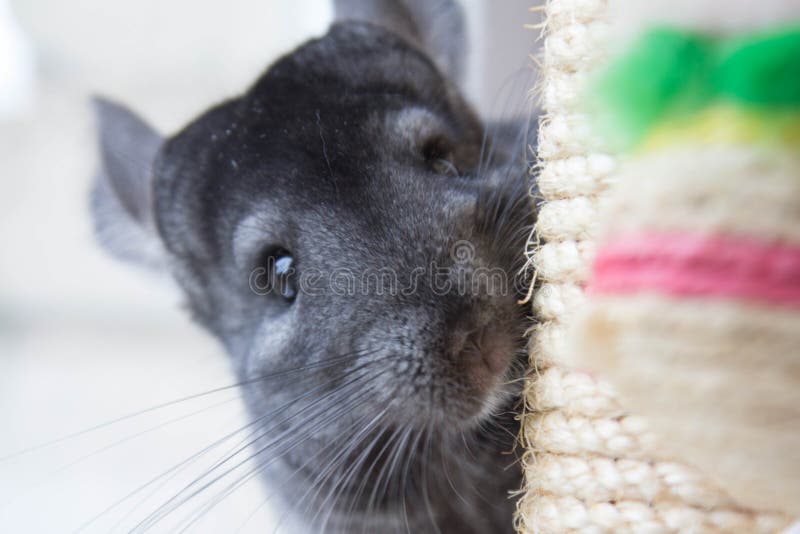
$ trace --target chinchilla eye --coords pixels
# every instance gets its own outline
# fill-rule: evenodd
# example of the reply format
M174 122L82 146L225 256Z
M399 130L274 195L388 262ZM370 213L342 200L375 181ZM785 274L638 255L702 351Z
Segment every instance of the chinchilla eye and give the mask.
M273 287L277 294L281 295L286 301L293 302L297 294L295 275L294 259L290 252L284 249L277 249L272 256L274 259L272 266L272 273Z
M458 168L452 163L453 157L453 147L447 139L437 136L429 139L424 142L422 146L422 154L429 168L438 174L457 176L460 174Z
M440 158L430 163L432 169L435 173L452 176L459 176L459 171L453 163L447 159L443 158Z
M253 271L258 275L251 279L251 287L256 286L258 294L279 296L289 303L293 302L297 295L295 262L292 253L282 247L272 247L261 255L258 267Z

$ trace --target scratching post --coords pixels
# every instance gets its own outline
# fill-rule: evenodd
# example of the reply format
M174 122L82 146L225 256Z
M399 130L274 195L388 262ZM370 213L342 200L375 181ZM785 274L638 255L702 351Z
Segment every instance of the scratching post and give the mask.
M522 416L523 465L526 483L518 502L516 522L519 533L612 532L776 532L788 524L787 518L777 513L761 512L739 504L701 472L674 458L659 456L655 439L643 419L633 414L610 387L590 375L567 368L576 314L586 298L584 292L598 224L597 208L617 170L616 158L598 148L600 144L592 136L588 118L577 105L594 70L603 65L609 28L606 0L550 0L545 4L542 97L545 116L539 135L539 161L537 168L541 206L530 260L537 276L532 308L538 322L533 330L530 343L531 372L525 388L525 404Z

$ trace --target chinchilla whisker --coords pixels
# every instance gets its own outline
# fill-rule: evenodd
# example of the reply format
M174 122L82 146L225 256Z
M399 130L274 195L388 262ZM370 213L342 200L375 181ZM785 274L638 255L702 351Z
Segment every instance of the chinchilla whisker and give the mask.
M401 455L401 451L413 428L409 427L402 431L398 438L394 443L380 474L383 480L378 490L377 497L379 502L383 501L389 497L389 490L393 481L393 476L396 472L397 463Z
M411 532L407 514L406 499L412 486L410 484L411 479L410 474L411 465L414 458L414 455L425 432L424 428L417 431L417 435L410 444L405 454L404 464L402 468L401 482L398 487L399 487L400 495L403 502L407 532Z
M242 430L252 426L256 426L243 438L231 447L210 467L205 472L200 478L205 476L222 465L226 463L241 452L247 449L264 437L269 430L265 430L264 426L258 426L265 419L285 409L296 402L303 400L317 391L335 382L336 378L298 397L276 409L271 410L267 413L260 416L228 436L229 437ZM159 487L178 474L176 471L172 476L168 477ZM149 496L144 498L142 502L148 500ZM160 489L156 488L154 492Z
M493 116L502 118L507 117L523 117L530 114L525 112L533 107L533 102L528 94L528 90L531 86L534 78L534 73L531 69L523 67L506 77L496 94L496 101L501 100L502 104L498 110L496 105L492 111ZM485 129L485 137L490 136L493 140L502 121L496 121ZM484 165L483 168L491 168L491 163L483 159L484 145L481 150L481 161ZM528 135L529 121L525 121L524 134L521 138L525 139ZM509 146L523 146L518 143Z
M395 450L388 473L393 474L399 473L398 469L402 469L403 461L406 449L413 436L414 428L408 427L402 438L398 443ZM400 492L398 487L401 481L402 477L392 477L390 474L387 478L387 484L385 489L381 496L382 499L393 495L402 496L402 492Z
M478 165L476 170L477 176L483 177L496 170L495 161L498 157L498 147L517 146L528 146L526 141L530 135L530 127L529 120L525 120L520 124L515 124L499 121L485 128L480 152ZM515 136L512 142L505 141L501 142L497 137L501 135L500 128L514 128L517 130L516 134L506 134ZM520 153L517 160L513 159L511 161L527 161L525 154ZM512 167L506 166L506 179L509 175ZM524 114L518 115L524 119ZM504 159L508 155L503 155Z
M357 351L347 354L293 368L286 369L264 375L246 379L242 381L185 396L122 415L104 422L93 425L74 432L1 456L0 463L13 459L44 449L107 427L128 420L185 402L237 388L249 384L282 378L314 369L334 366L338 364L363 357L363 352Z
M406 427L398 434L397 440L392 443L392 448L380 473L378 479L380 486L376 485L370 499L376 498L376 504L382 501L387 501L387 509L391 504L392 490L397 482L397 463L399 462L406 444L413 431L413 427ZM402 507L406 506L403 500Z
M399 495L401 503L403 514L403 525L405 529L406 534L412 534L410 526L408 510L407 498L407 493L405 485Z
M350 499L350 504L344 516L351 517L355 506L366 488L375 467L375 465L383 451L377 454L368 468L363 472L363 476L359 485L355 492ZM372 453L375 452L377 446L385 435L386 429L381 428L376 431L373 440L364 448L358 461L358 469L353 471L354 474L358 472ZM350 524L348 520L344 527Z
M359 401L369 392L362 389L361 394L350 400L349 404L337 408L336 412L331 416L323 411L323 415L328 415L328 419L319 427L306 431L305 435L301 433L299 438L285 446L275 454L271 454L266 460L259 463L226 487L214 497L210 499L194 513L187 518L187 524L178 532L184 532L218 504L243 485L260 473L280 457L289 452L314 436L313 432L331 425L339 419L350 413L356 408L364 404ZM238 467L259 456L263 450L261 449L234 467ZM278 443L283 441L281 437L272 440L273 443ZM290 429L293 434L297 434L296 429ZM309 419L312 425L316 421ZM224 476L233 470L229 470Z
M442 450L452 450L460 447L463 450L470 450L465 439L459 439L458 441L454 441L450 438L447 440L442 442L441 446L445 448ZM488 504L492 504L481 491L479 487L472 483L468 483L467 487L470 491L470 493L482 501ZM476 506L473 501L469 506ZM451 476L446 471L446 476Z
M305 462L291 472L289 476L280 481L280 485L281 487L289 483L295 476L317 460L325 453L331 453L329 449L321 448L307 458ZM272 498L277 493L273 491L255 508L251 512L234 532L236 534L242 531L252 519L258 511L262 509ZM278 526L282 523L283 518L279 521Z
M413 439L409 441L403 455L404 456L401 468L401 474L398 486L399 495L406 496L408 492L409 484L410 467L414 456L414 453L417 449L424 432L423 430L418 430L413 434Z
M306 491L297 501L297 502L288 508L281 517L273 531L273 533L277 532L283 523L289 516L292 511L296 511L297 507L305 500L308 493L314 489L314 484L312 483ZM346 433L358 427L369 415L348 426L342 433L342 437L347 437ZM338 440L336 440L329 449L320 451L314 456L320 457L319 452L323 451L329 453L329 455L335 455L338 445ZM295 469L289 479L293 478L293 477L310 462L308 460L302 467Z
M490 203L492 204L492 215L490 219L495 227L496 231L500 231L506 227L506 222L513 213L519 216L528 216L527 210L520 210L521 205L529 203L527 180L526 179L505 179L502 186L491 191L492 195ZM511 202L502 202L503 198L512 198Z
M514 183L514 187L510 191L513 201L505 206L505 210L497 220L497 227L501 229L506 228L511 221L516 221L516 219L508 219L513 215L517 217L522 221L526 221L530 218L527 210L521 210L522 205L530 203L527 184L525 178L513 181L509 180L509 183ZM518 228L521 223L511 224L511 228Z
M258 428L256 437L252 434L236 445L232 451L227 452L213 465L179 491L171 498L160 506L140 523L143 530L154 524L189 500L199 494L222 478L234 471L256 455L249 456L210 481L205 481L206 478L212 475L220 468L254 445L268 434L271 429L287 420L283 419L272 425ZM194 491L190 491L196 486L202 483L201 487ZM270 444L273 444L278 441L282 435ZM306 408L314 406L315 402ZM138 530L138 526L133 530Z
M185 517L183 521L183 526L178 529L178 532L185 532L217 506L240 488L256 477L274 461L278 459L281 455L289 452L301 444L312 436L306 436L305 438L293 443L284 451L279 454L271 456L267 462L258 463L255 467L252 467L247 471L203 503ZM270 495L257 507L256 511L268 502ZM292 475L285 480L289 481L299 470L295 470ZM246 460L248 461L254 459L257 455L253 455ZM239 528L242 528L246 525L247 521ZM252 517L251 513L248 517Z
M319 514L325 509L333 491L343 483L340 479L338 484L333 484L322 501L320 501L320 493L335 475L342 475L338 471L340 466L352 454L356 452L360 443L359 434L363 434L366 428L364 424L375 417L367 414L357 421L356 427L361 429L347 436L345 442L334 450L332 455L323 468L312 481L308 489L298 500L298 505L304 503L304 513L310 513L309 507L314 506L316 510L309 520L309 524L316 524ZM320 522L319 531L324 532L324 522Z
M525 110L531 106L530 98L525 96L530 85L529 80L520 80L520 74L525 74L525 69L520 69L507 77L497 92L497 98L502 97L503 104L500 109L493 109L493 116L501 118L491 123L484 128L483 141L480 152L479 175L483 175L486 170L492 166L492 159L486 157L486 153L493 157L498 130L504 125L503 118L508 117L520 117L525 118ZM522 129L525 135L520 137L524 139L528 134L528 121L526 120ZM487 150L486 142L488 138L492 140ZM508 146L521 146L517 144L508 144Z
M332 413L328 413L330 410L323 410L316 416L325 416L325 417L338 419L351 412L356 406L344 406L339 409L339 411ZM356 428L362 425L362 423L370 417L369 414L351 424L343 430L340 436L347 436L347 432L349 432L351 428ZM338 439L331 446L329 451L336 455ZM260 465L254 469L254 474L257 474L266 466ZM366 384L358 384L362 390L366 388ZM310 419L310 424L314 425L316 421L314 419ZM294 433L296 429L289 429L288 433ZM370 377L369 382L378 376ZM302 501L304 497L301 497L298 501L298 503ZM306 439L313 437L311 433ZM272 461L274 458L270 456L269 461ZM345 395L350 391L344 391Z
M428 467L431 462L431 449L432 433L429 428L426 434L425 444L423 448L422 475L422 479L421 484L423 501L426 507L427 513L431 521L431 525L438 534L441 534L441 531L436 520L435 515L432 509L431 500L429 494L429 478Z
M365 484L374 471L377 464L385 453L389 453L390 449L396 438L400 435L401 427L397 427L385 441L381 449L375 457L368 468L364 481ZM380 483L383 475L383 469L381 469L373 483L373 488L367 503L366 509L367 515L371 516L375 508L375 499L376 495L375 491ZM352 515L355 504L355 498L353 503L347 513ZM384 466L385 468L386 463L385 461Z
M265 420L281 412L295 403L302 401L338 381L362 369L367 364L363 364L340 376L335 377L299 395L276 408L250 421L246 424L234 430L194 453L186 459L151 479L113 503L105 509L78 528L76 532L83 530L108 513L139 493L163 479L165 483L178 474L180 470L193 463L212 450L242 432L253 427L257 428L235 446L237 450L247 449L243 442L249 442L255 432L261 432L258 426ZM338 360L338 357L330 360Z
M385 428L378 427L374 434L373 438L362 450L356 461L349 467L349 474L345 474L345 479L335 497L333 503L329 508L326 516L323 521L321 530L324 531L331 516L336 503L344 494L345 489L349 488L355 477L360 473L361 475L361 480L354 494L350 495L348 511L342 516L346 519L343 528L347 529L348 525L350 524L349 520L352 516L354 506L362 494L371 476L372 470L363 471L364 466L369 457L375 450L386 430ZM385 413L388 408L376 416L380 419Z
M408 428L397 427L389 437L370 468L371 471L382 456L386 453L386 458L377 475L371 491L367 506L368 511L375 510L379 504L377 500L382 491L378 489L384 487L384 480L391 476L390 471L388 469L392 457L396 452L397 443L401 440L403 435L409 431ZM363 528L361 533L364 534Z
M328 468L329 473L319 484L320 489L326 484L332 475L352 454L356 453L370 432L378 425L389 409L388 405L376 415L356 433L352 436L338 454L338 459L334 458ZM329 489L328 493L319 506L317 511L312 519L312 524L321 511L326 510L330 511L334 510L334 504L341 494L347 488L354 473L358 471L365 457L365 452L370 449L362 449L361 453L353 463L342 473L338 486L334 485ZM321 530L324 531L331 514L327 512L321 524ZM334 499L330 507L327 507L330 498Z
M20 490L10 499L0 504L0 511L44 485L52 482L61 474L82 463L99 455L147 434L201 414L206 414L213 409L230 403L239 400L238 396L210 405L183 415L174 418L124 437L104 446L85 454L70 462L57 468L29 486Z
M279 411L274 410L232 431L196 452L184 460L141 485L112 504L78 528L75 532L80 532L108 513L147 488L161 481L161 484L156 485L153 490L123 516L111 530L113 530L126 519L140 506L150 498L162 487L180 473L180 471L198 460L215 448L247 429L258 425L262 419ZM260 432L258 427L238 442L224 454L222 458L227 458L232 452L245 449L256 433ZM312 393L308 392L287 403L280 408L284 408Z
M330 453L336 449L332 445L329 449L321 448L307 458L300 466L293 470L289 476L281 480L280 484L282 486L289 483L295 476L317 460L326 453ZM245 520L237 529L234 533L235 534L242 531L256 513L274 496L275 492L272 492L249 514ZM351 430L361 422L356 420L356 423L352 424L342 432L343 435ZM338 443L339 439L334 443Z
M343 488L349 487L352 480L357 474L361 473L362 479L355 492L349 498L350 503L344 515L346 523L342 526L347 530L354 513L354 508L370 481L376 465L391 443L391 437L386 438L387 428L378 427L373 438L368 445L364 447L356 462L351 467L350 473L346 478ZM373 460L367 469L363 470L365 463L374 452L381 439L386 440L380 451L374 456ZM378 424L389 407L389 405L383 412L379 413L375 420ZM326 525L334 506L332 506L323 524L323 528ZM367 511L368 515L371 510L368 503ZM376 484L377 480L371 483ZM340 491L340 496L344 491Z
M464 496L457 489L454 483L447 467L447 452L445 448L446 440L442 440L439 442L440 448L440 455L442 468L444 476L444 479L454 493L465 505L470 506L470 504ZM474 486L470 486L474 491Z
M469 445L467 437L463 429L460 433L460 434L465 451L469 454L472 459L473 460L477 460L477 458Z
M248 448L251 444L241 448L231 455L220 465L197 478L191 482L147 517L134 527L133 531L145 530L183 504L201 493L206 489L234 471L252 459L259 456L269 450L280 440L280 436L244 459L214 477L195 490L190 492L194 486L202 482L204 478L223 465L240 453ZM255 443L273 429L279 426L306 414L308 410L312 409L329 400L346 387L362 380L360 374L343 384L338 388L315 400L308 405L273 425L259 437L252 441ZM369 390L364 390L354 399L360 399ZM287 451L283 451L277 456L271 457L271 461ZM363 367L373 362L369 362L359 367ZM370 377L369 381L376 377ZM298 442L291 445L296 446ZM294 431L297 429L288 429Z
M524 360L528 357L524 351L520 351L517 358L512 361L508 374L508 378L500 383L501 386L518 386L524 383L526 379L525 373L527 369L527 362Z
M480 421L477 426L480 434L484 439L490 441L488 442L499 444L497 445L502 445L503 441L499 439L499 437L494 435L491 430L484 422L485 421ZM514 433L510 435L515 436Z

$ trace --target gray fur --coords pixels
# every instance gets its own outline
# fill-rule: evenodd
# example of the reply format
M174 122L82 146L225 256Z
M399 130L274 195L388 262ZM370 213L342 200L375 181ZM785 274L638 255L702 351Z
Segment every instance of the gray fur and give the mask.
M522 136L496 143L460 94L452 78L461 71L461 46L441 46L449 35L458 44L463 21L452 3L385 1L373 4L340 2L340 17L385 23L338 22L324 38L311 41L276 62L246 93L214 107L163 142L118 105L99 105L104 170L100 183L112 209L94 209L99 228L106 231L111 213L157 239L163 260L180 286L197 321L221 339L229 352L251 414L263 433L250 445L265 482L307 532L389 532L512 533L513 491L521 478L512 451L518 424L513 414L525 357L523 333L531 322L517 302L527 286L524 279L513 286L534 214L528 202L527 162L515 156ZM300 290L293 300L253 291L252 276L275 250L292 255ZM508 275L509 288L494 280L476 285L480 273L498 271ZM393 273L401 291L389 291L381 276ZM299 366L305 370L280 381L270 377ZM443 7L439 19L432 16L433 5Z

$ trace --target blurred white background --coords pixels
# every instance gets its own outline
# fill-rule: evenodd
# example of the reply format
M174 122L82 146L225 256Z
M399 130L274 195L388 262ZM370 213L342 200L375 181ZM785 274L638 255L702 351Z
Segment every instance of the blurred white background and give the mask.
M324 33L331 16L327 0L230 0L223 2L192 0L0 0L0 529L4 532L72 532L144 483L245 421L235 391L225 391L167 408L21 454L21 450L149 406L232 383L225 358L214 341L190 323L180 308L180 298L167 282L109 259L94 243L87 208L87 194L96 156L88 95L99 92L126 103L168 134L213 102L242 91L275 57L311 36ZM518 69L526 69L536 34L521 27L535 21L527 0L470 0L466 3L473 50L467 93L485 114L500 114L506 105L500 90ZM244 487L188 531L197 532L265 532L273 521L258 481ZM145 502L150 486L86 527L85 532L109 532L112 527L129 528L203 469L196 466L172 480ZM172 531L176 525L165 522L153 531Z

